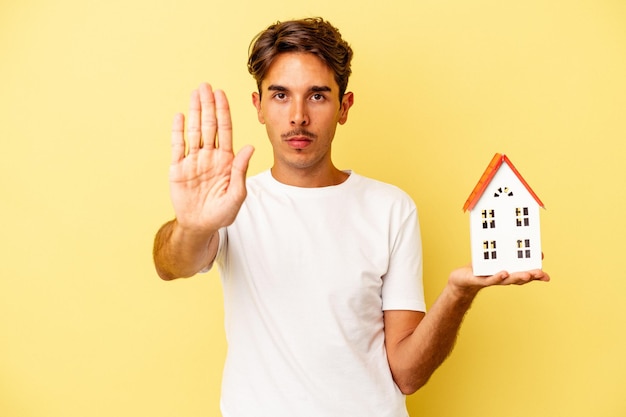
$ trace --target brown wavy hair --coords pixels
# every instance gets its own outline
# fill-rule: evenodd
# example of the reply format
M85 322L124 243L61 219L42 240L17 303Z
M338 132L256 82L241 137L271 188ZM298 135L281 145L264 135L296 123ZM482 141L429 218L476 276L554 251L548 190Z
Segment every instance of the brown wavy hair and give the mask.
M293 52L303 52L313 54L322 60L334 73L336 81L339 87L339 99L341 100L347 88L349 77L351 73L351 61L353 54L352 50L348 43L342 39L340 31L322 18L318 17L274 23L252 40L249 50L248 70L255 79L260 94L261 92L261 83L275 58L282 53Z

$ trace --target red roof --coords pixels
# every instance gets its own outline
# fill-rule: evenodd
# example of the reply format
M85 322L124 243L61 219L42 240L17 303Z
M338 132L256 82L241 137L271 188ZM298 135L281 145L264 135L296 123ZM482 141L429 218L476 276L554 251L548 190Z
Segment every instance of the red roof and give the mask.
M472 210L480 199L485 190L501 166L503 162L506 162L511 169L539 205L540 207L545 208L543 203L541 201L511 162L505 154L496 153L489 164L479 181L464 204L463 211Z

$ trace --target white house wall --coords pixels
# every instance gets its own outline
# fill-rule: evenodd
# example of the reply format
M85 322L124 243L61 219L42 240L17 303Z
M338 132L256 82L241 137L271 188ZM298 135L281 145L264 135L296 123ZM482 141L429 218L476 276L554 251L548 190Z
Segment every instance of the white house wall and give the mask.
M470 213L470 226L472 261L474 274L478 276L491 275L502 270L513 272L541 268L541 245L539 215L539 205L505 161L501 166L475 206ZM522 225L527 217L528 226L517 226L517 217L516 209L528 208L528 216L519 216L522 220ZM485 253L484 242L488 242L488 255L490 259L485 259ZM489 223L487 228L482 228L485 220ZM483 211L487 211L487 220L483 218ZM519 258L518 253L521 249L523 257ZM491 227L491 221L495 221L495 227ZM492 252L495 252L495 259L492 259ZM492 219L491 213L492 209L494 215ZM493 197L496 193L500 197ZM491 247L494 241L495 248ZM512 196L507 195L512 192Z

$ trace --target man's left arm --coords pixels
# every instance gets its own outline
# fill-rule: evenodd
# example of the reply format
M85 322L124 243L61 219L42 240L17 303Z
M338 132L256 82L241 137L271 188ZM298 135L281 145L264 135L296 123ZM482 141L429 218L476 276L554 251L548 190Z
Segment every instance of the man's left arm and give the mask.
M535 270L510 274L504 271L489 277L473 277L472 268L469 266L453 271L444 290L426 314L422 312L399 310L388 310L384 312L385 340L388 359L394 380L404 394L412 394L425 384L433 373L447 357L453 348L462 320L480 289L490 286L501 285L522 285L536 280L549 281L549 275L541 270Z

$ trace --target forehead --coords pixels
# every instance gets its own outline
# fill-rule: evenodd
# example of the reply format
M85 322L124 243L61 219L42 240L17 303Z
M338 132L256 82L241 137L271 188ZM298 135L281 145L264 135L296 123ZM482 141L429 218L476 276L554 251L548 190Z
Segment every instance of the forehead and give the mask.
M309 53L292 52L279 54L271 64L262 82L262 88L266 89L271 85L279 85L286 88L291 89L318 87L327 87L334 91L338 91L338 86L335 80L332 70L321 59L314 55Z

